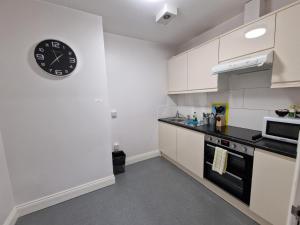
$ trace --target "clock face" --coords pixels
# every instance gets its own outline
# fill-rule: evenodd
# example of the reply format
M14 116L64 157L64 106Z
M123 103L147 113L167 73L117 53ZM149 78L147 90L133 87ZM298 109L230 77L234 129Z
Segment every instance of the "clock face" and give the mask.
M45 71L50 74L57 76L65 76L73 72L76 67L77 63L77 59L75 54L73 50L69 46L62 42L57 40L52 40L48 39L50 40L45 40L39 43L36 47L34 53L37 64Z

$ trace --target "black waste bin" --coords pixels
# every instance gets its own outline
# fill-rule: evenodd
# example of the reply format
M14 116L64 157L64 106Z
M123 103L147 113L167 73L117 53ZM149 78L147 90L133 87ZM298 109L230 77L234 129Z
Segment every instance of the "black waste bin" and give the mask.
M112 152L113 166L113 171L115 175L117 174L124 173L125 171L126 154L122 151L114 151L116 152Z

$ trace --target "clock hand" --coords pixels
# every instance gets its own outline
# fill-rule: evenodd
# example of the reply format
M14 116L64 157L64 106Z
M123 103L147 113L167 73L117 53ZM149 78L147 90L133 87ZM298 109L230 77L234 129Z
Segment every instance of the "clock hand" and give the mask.
M57 59L57 56L54 50L52 48L52 51L56 59Z
M59 59L64 55L62 53L60 56L56 57L56 59L52 61L52 63L50 65L54 64L57 60L59 63Z

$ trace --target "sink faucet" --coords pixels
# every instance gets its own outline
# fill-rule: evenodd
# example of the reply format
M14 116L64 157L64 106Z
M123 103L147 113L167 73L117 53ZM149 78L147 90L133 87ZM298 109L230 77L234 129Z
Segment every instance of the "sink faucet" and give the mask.
M183 114L179 113L178 109L176 113L176 118L185 118L185 116Z

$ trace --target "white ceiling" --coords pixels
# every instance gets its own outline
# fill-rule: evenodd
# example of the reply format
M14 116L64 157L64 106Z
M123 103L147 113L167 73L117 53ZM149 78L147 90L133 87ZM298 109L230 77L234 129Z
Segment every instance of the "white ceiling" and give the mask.
M103 16L104 31L107 32L123 35L170 45L178 45L187 41L205 31L238 14L243 11L243 6L248 0L46 0L46 1L85 11ZM179 15L169 24L165 26L155 23L155 16L165 3L169 3L179 8Z

